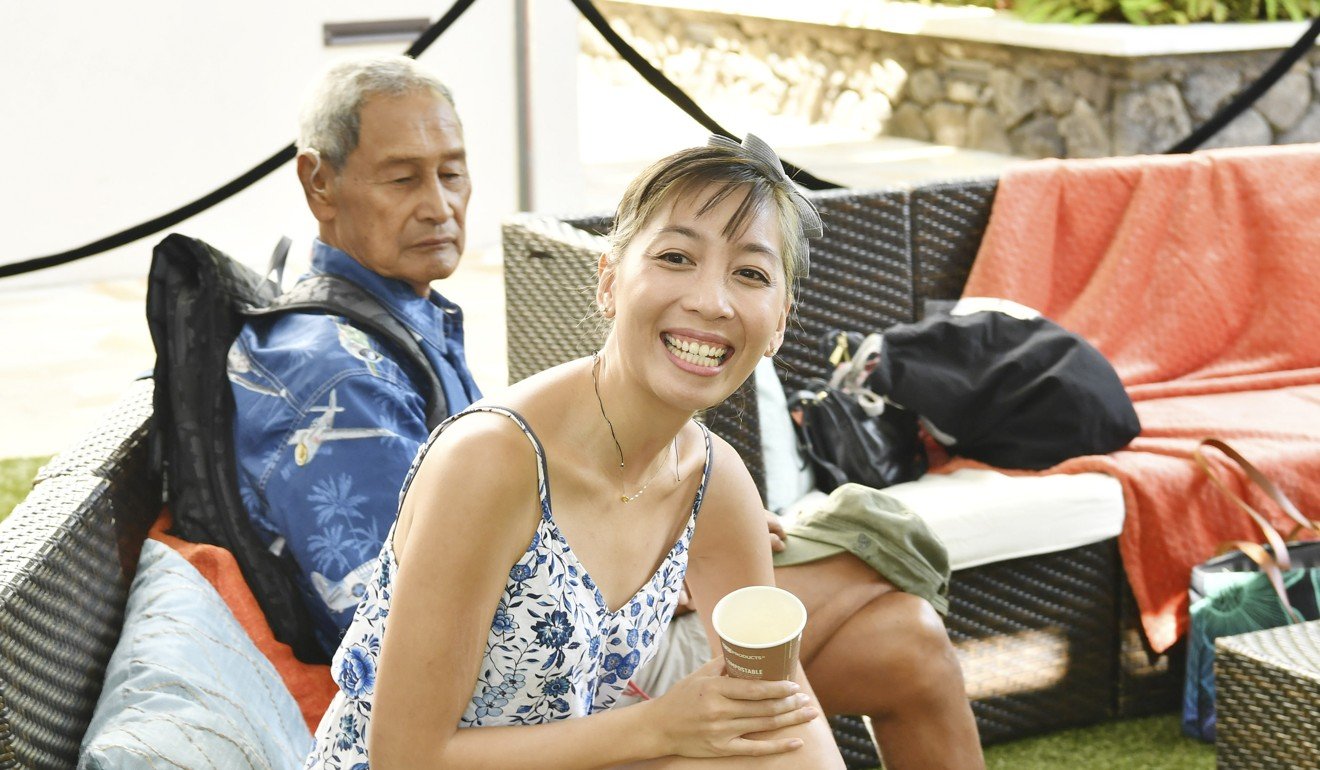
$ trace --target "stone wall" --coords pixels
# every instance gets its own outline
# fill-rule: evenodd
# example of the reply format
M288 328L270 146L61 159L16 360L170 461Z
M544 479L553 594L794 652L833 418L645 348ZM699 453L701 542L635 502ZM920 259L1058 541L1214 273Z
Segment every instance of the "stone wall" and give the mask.
M705 12L604 2L601 9L624 38L706 109L727 114L743 110L852 129L864 136L890 135L1026 157L1094 157L1161 152L1187 135L1274 61L1278 50L1149 57L1122 57L1079 54ZM1203 146L1212 147L1320 141L1320 55L1313 51L1251 108ZM583 52L593 67L629 69L589 26L582 32Z

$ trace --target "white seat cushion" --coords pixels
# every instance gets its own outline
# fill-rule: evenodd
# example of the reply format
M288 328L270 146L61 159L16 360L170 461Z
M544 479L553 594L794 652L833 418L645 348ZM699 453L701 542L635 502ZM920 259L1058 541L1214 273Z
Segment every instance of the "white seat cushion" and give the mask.
M1012 476L992 470L962 469L949 474L928 474L917 480L896 485L883 489L919 515L946 545L953 571L1013 559L1057 552L1117 537L1122 528L1125 510L1120 482L1102 473L1058 474L1043 476ZM786 515L790 518L798 511L816 506L826 495L814 490L794 505Z

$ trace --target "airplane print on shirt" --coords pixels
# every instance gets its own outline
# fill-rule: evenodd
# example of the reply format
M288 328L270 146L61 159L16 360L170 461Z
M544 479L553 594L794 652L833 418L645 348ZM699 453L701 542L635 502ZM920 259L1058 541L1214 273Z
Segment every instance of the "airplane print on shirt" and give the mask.
M345 410L337 405L336 391L332 389L326 406L312 407L309 411L322 413L307 428L296 430L287 443L294 447L294 461L299 466L305 466L309 464L324 443L342 440L383 437L397 437L398 434L383 428L334 428L335 415Z

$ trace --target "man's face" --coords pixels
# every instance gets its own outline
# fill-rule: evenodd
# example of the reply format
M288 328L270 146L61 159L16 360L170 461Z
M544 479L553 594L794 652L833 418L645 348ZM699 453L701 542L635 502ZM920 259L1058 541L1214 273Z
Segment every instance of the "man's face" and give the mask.
M336 175L331 173L322 193L309 196L314 213L321 222L321 240L344 251L375 273L407 282L421 296L427 295L431 281L447 278L457 268L464 246L466 208L471 192L462 131L453 107L441 96L428 90L398 96L370 95L360 109L359 142Z

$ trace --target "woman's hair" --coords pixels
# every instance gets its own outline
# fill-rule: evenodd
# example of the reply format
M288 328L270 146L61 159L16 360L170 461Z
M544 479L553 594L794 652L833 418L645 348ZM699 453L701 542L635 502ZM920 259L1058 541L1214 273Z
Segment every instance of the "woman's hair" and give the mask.
M452 94L446 85L412 59L403 55L357 58L337 63L327 70L311 91L302 108L297 145L299 153L313 151L335 170L341 169L347 157L357 146L359 139L361 106L371 96L379 94L399 96L420 91L433 91L454 106Z
M797 279L802 273L806 256L801 217L793 198L796 193L778 170L769 168L761 161L737 150L720 146L706 146L679 151L653 164L632 181L620 201L609 238L610 246L607 265L615 266L643 225L661 208L688 195L707 194L697 211L700 217L733 195L743 195L743 200L722 230L726 237L734 237L759 213L773 206L781 236L783 268L790 300Z

